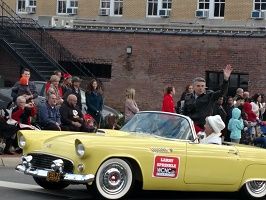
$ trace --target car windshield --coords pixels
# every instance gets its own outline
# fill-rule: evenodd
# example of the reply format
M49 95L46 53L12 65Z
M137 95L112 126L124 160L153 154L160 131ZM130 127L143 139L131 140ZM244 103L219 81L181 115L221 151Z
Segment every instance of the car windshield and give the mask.
M130 132L134 132L158 136L166 138L175 139L191 140L193 138L193 134L191 126L187 118L181 116L176 114L167 113L159 112L139 112L126 124L120 129L123 131Z

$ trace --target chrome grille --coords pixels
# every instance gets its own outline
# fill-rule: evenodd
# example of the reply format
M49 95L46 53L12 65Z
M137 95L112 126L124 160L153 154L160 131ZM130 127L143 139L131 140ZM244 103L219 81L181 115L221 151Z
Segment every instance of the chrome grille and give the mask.
M64 172L69 173L73 173L73 165L71 161L58 157L45 154L28 154L31 155L33 158L31 162L33 168L42 169L51 169L52 160L53 161L57 159L62 159L64 163Z

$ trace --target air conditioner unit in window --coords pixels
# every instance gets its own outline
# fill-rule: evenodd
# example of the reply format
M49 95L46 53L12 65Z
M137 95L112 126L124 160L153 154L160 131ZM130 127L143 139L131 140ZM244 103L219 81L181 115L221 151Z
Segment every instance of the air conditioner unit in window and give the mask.
M164 17L169 17L170 15L170 10L165 9L161 9L160 11L159 9L159 16Z
M52 16L50 24L50 26L58 28L73 28L73 19L74 19L73 17L63 16Z
M110 9L100 9L99 11L99 15L102 16L109 16L110 14Z
M251 12L251 18L256 19L264 19L265 15L263 11L255 10Z
M35 7L30 6L28 7L26 7L26 12L29 14L35 14L36 12L36 7L34 6Z
M69 7L71 8L67 8L67 14L72 15L77 15L78 11L78 9L76 8Z
M197 18L208 18L209 12L208 10L196 10L195 15Z

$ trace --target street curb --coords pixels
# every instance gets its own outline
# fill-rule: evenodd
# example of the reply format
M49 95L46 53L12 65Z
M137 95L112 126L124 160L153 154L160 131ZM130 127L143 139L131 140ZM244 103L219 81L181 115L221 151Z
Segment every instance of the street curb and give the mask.
M20 162L20 156L4 157L5 156L1 157L0 158L1 158L0 165L0 166L5 167L16 167Z

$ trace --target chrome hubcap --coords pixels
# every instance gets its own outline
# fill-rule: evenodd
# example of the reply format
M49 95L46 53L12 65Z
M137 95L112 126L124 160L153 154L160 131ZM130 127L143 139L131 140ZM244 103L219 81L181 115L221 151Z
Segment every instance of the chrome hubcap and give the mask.
M252 192L255 194L259 194L263 192L265 192L266 188L266 185L264 181L250 181L252 182L248 182L247 185L251 191Z
M101 175L102 179L100 181L101 186L102 184L102 189L107 193L112 194L116 194L123 190L125 188L127 181L127 175L126 170L123 166L118 164L119 163L113 163L109 165L102 171Z

